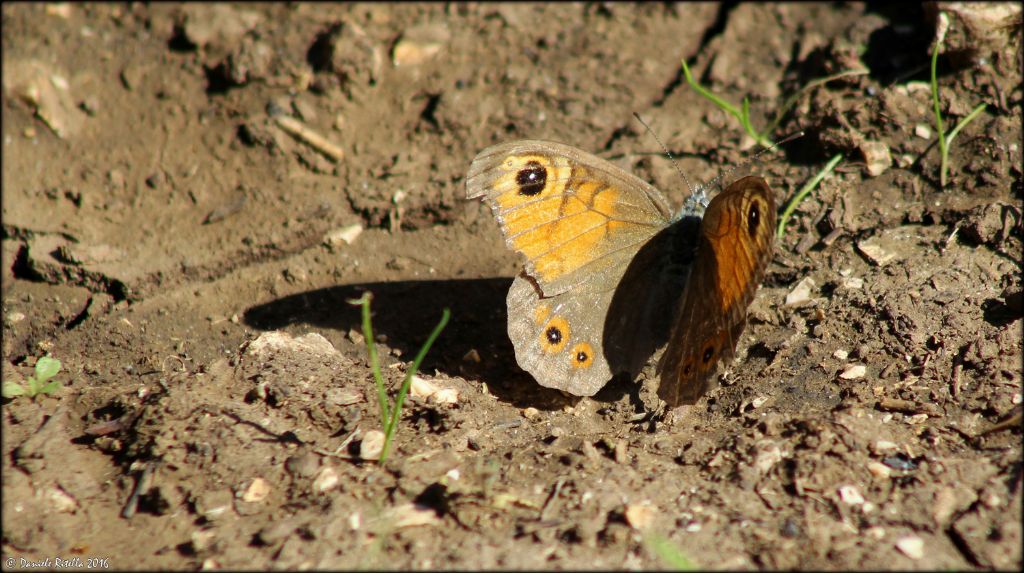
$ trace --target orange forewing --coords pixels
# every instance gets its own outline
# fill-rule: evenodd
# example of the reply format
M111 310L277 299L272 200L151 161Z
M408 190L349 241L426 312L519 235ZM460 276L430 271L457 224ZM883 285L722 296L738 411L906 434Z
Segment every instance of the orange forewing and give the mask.
M514 192L506 192L497 198L508 240L513 249L522 253L531 261L538 280L552 281L594 260L595 254L601 252L601 243L609 243L611 236L623 223L615 219L615 204L620 193L616 188L591 181L576 182L571 192L566 192L567 181L558 180L549 182L537 198L527 202L522 201L523 197Z
M482 152L473 163L467 181L470 197L484 196L493 208L510 247L525 256L527 271L547 296L561 292L577 284L599 282L602 273L624 269L629 260L630 249L637 248L670 222L670 211L660 196L647 184L607 162L564 145L547 142L526 141L496 146Z

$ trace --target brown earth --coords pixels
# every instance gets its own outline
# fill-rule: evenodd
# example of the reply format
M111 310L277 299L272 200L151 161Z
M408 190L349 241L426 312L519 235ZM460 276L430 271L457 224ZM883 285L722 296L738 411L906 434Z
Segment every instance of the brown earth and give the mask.
M927 69L935 10L869 8L860 4L327 5L3 4L3 376L22 381L45 353L63 362L56 395L3 401L3 568L56 558L115 568L665 568L679 555L702 568L1015 569L1021 568L1022 218L1020 18L980 28L955 15L940 66L941 104L949 128L982 101L989 106L957 137L950 154L950 183L941 190ZM774 136L803 129L807 135L749 167L769 180L781 206L837 152L846 159L798 209L776 249L735 360L712 390L685 415L659 409L652 380L616 380L592 398L572 398L540 387L517 367L505 331L505 293L519 265L486 206L463 199L469 161L487 145L520 138L559 140L601 155L651 181L678 206L687 192L672 164L631 113L642 115L691 179L709 180L754 154L736 121L687 86L679 68L685 57L701 81L732 102L750 94L755 125L764 125L787 97L815 78L865 65L871 74L842 78L803 96ZM358 459L360 444L381 423L357 309L345 303L367 289L374 294L374 325L388 383L396 385L446 306L453 319L423 362L424 379L458 393L457 403L413 397L403 412L392 454L384 465ZM332 143L318 149L287 133L286 117ZM366 229L350 244L324 237L351 224ZM806 289L802 302L786 305L786 295Z

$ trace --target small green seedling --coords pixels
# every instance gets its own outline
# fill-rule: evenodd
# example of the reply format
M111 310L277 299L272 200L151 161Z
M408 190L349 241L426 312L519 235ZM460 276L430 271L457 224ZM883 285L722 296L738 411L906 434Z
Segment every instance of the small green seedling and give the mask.
M945 35L944 31L937 35L933 50L931 61L931 89L938 143L940 150L940 187L945 189L948 178L948 153L954 139L963 128L980 114L987 107L985 103L980 104L976 107L966 116L947 134L945 133L943 119L940 108L937 79L936 75L938 55Z
M683 551L659 534L652 533L643 537L645 543L671 570L680 571L693 571L698 570L696 564L683 553Z
M782 119L797 102L801 96L813 89L831 81L844 77L858 75L865 75L870 72L865 69L848 70L812 81L788 98L765 130L759 132L752 124L749 111L749 98L744 97L741 109L707 90L695 80L685 60L681 64L687 82L693 89L727 113L735 117L741 124L746 132L763 148L770 148L774 143L769 139L769 135L777 128Z
M56 380L51 380L61 370L61 362L57 359L47 356L38 359L33 376L29 376L24 385L11 381L4 381L2 385L2 397L7 398L14 398L20 396L25 396L32 398L40 394L53 394L61 388L61 384Z
M824 178L829 173L835 169L835 168L842 159L842 154L837 154L826 164L824 168L803 186L794 196L787 205L779 219L776 235L778 239L782 238L784 234L786 224L796 208L804 199Z
M370 316L370 303L373 295L367 291L359 299L347 301L351 304L362 306L362 323L363 333L366 341L374 379L376 383L383 431L385 435L385 440L379 459L380 464L385 462L396 430L402 407L411 385L412 380L425 356L434 342L446 325L450 316L450 310L445 307L440 321L416 356L408 370L393 404L389 402L374 341Z

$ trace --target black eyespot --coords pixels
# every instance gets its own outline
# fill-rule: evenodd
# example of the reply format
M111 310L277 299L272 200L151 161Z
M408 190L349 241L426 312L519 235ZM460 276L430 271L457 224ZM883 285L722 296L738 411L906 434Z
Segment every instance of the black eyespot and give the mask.
M577 353L576 358L577 362L584 363L589 359L588 354L585 352L581 351Z
M683 369L683 374L687 376L691 373L691 365L688 363Z
M519 187L519 194L527 196L533 196L539 194L546 186L547 173L545 168L537 161L531 161L516 174L516 181Z
M714 346L710 346L705 349L702 359L704 363L708 363L714 356Z
M754 201L749 207L747 216L748 232L751 236L754 236L761 222L760 206L758 202Z
M562 340L563 336L561 330L555 326L551 326L545 331L545 335L547 340L550 344L555 345L559 344Z

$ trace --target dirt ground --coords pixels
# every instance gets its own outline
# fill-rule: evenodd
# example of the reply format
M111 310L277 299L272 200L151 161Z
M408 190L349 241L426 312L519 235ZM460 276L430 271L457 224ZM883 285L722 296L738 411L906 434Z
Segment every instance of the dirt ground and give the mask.
M671 568L682 558L708 569L1019 569L1022 565L1022 191L1020 19L980 28L955 13L940 67L941 106L949 128L982 102L988 107L960 133L950 150L950 182L942 190L928 74L935 8L872 9L861 4L571 4L337 5L3 4L3 377L25 380L46 353L63 362L55 395L3 400L2 560L6 571L30 566L163 569L230 568ZM643 116L691 180L712 180L757 151L735 121L687 86L679 62L685 58L704 84L734 103L749 95L754 124L763 127L786 98L815 78L864 66L871 72L834 81L803 95L773 136L804 130L806 135L748 167L769 181L781 206L837 152L846 158L800 206L777 245L734 361L721 370L717 386L687 412L660 409L649 368L638 382L616 379L591 399L543 389L517 367L506 329L505 293L522 263L507 248L487 206L464 199L468 163L487 145L522 138L562 141L609 159L655 184L677 206L688 193L675 168L632 113ZM383 465L358 458L364 437L381 425L358 309L345 302L371 290L376 340L388 382L396 386L445 307L453 316L420 370L453 401L417 396L406 405L391 456Z

